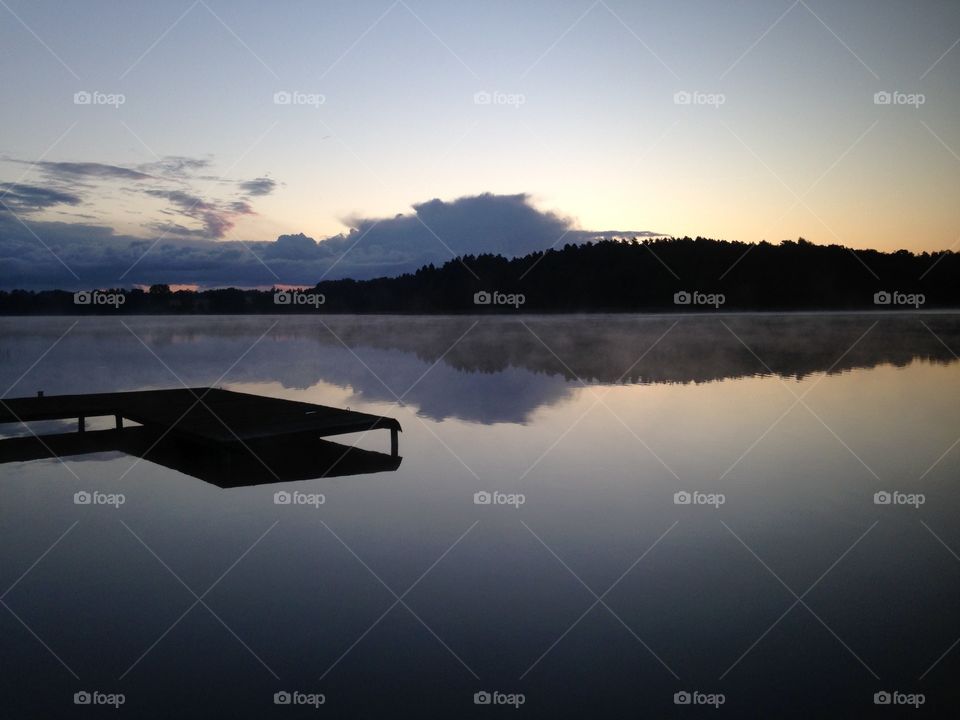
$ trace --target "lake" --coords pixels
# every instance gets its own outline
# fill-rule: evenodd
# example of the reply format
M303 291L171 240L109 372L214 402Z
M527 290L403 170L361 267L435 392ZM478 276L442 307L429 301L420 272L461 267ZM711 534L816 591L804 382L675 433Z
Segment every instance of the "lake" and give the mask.
M960 661L960 314L904 314L437 317L330 316L1 318L0 387L3 397L212 386L387 415L402 423L398 470L226 489L117 451L0 465L0 703L5 717L65 716L83 708L73 699L118 703L135 717L321 717L483 717L514 712L533 717L752 717L869 716L884 702L941 714L956 710ZM382 431L336 439L343 444L387 452L389 435ZM114 502L74 504L78 492L98 493ZM73 423L34 423L35 432L68 431ZM300 493L301 503L276 504L276 492ZM6 425L7 436L29 432Z

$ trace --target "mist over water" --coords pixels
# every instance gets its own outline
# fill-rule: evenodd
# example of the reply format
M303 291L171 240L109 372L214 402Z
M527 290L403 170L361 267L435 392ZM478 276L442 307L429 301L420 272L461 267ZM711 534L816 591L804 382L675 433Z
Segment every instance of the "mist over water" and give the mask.
M516 317L253 317L25 319L0 319L0 384L8 397L209 385L393 416L403 424L400 467L394 472L225 489L118 452L2 466L0 581L10 611L0 613L3 696L12 713L60 708L81 687L125 693L127 710L144 717L257 716L273 710L273 693L286 689L325 694L324 711L344 718L429 712L478 717L491 708L473 705L476 692L524 693L523 711L535 714L670 714L676 692L723 693L720 715L811 716L830 692L832 708L851 717L869 715L877 691L924 692L928 711L955 703L959 657L944 653L959 634L960 566L945 545L957 549L960 406L953 390L960 379L960 315L889 315ZM123 495L123 505L75 506L78 490ZM277 491L323 495L323 504L276 505ZM384 452L388 439L377 432L337 440ZM18 583L25 570L67 530L68 534ZM13 613L22 618L62 662L33 638Z

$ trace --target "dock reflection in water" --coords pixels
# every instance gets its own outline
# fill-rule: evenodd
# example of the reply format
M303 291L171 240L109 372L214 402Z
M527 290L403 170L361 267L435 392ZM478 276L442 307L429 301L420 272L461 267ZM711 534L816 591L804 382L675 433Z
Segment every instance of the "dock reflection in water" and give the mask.
M105 430L0 439L0 464L58 457L62 458L97 453L122 452L199 479L222 488L229 488L391 471L399 469L403 458L317 438L312 435L300 435L247 441L244 445L236 444L213 448L171 436L161 437L162 433L146 427L129 427L121 431Z
M77 432L42 436L29 427L30 436L0 440L0 463L119 451L145 459L225 488L393 470L399 466L398 447L399 422L395 419L327 406L209 388L44 396L0 400L0 424L17 424L77 418ZM391 456L319 439L326 436L368 432L379 429L390 430ZM114 417L115 429L88 432L85 425L88 417ZM124 427L124 420L136 422L136 427Z

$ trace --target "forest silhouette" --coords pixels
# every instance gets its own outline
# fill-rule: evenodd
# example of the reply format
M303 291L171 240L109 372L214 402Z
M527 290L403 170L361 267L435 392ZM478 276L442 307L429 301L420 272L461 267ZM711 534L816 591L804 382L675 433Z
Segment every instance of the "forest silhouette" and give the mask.
M431 264L411 273L362 281L348 279L321 281L312 288L295 291L281 287L264 290L230 288L173 291L161 282L145 289L101 289L77 293L61 290L0 292L0 314L131 314L393 313L642 312L740 310L744 311L960 308L960 255L948 250L934 253L886 252L817 245L804 240L752 244L686 237L657 239L608 240L567 245L510 259L495 254L468 255L450 260L438 268Z

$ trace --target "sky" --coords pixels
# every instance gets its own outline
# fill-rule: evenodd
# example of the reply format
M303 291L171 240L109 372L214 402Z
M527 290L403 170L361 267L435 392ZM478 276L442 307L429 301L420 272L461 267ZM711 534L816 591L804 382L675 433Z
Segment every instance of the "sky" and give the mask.
M0 0L0 287L83 287L155 282L256 285L311 283L323 277L367 277L400 272L466 252L517 254L604 234L696 235L748 242L804 237L815 243L931 252L960 246L960 2L907 1L745 0L442 2L423 0L270 3L217 0L157 2Z

